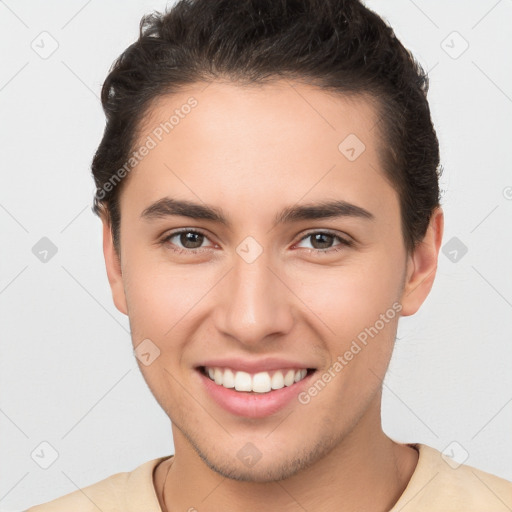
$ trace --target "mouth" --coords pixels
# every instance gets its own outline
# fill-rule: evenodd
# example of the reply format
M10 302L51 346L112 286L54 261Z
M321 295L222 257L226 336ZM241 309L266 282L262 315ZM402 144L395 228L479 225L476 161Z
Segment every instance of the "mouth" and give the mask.
M250 395L270 393L281 389L291 387L313 374L317 370L314 368L293 368L279 369L254 373L245 372L226 367L214 367L200 366L196 368L200 373L218 386L227 389L243 394Z

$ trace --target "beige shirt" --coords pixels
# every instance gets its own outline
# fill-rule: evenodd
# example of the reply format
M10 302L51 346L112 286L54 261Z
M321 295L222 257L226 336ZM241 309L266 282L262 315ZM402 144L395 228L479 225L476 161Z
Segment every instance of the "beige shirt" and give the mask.
M479 470L467 465L461 465L455 468L446 462L438 450L423 444L413 445L419 452L418 464L403 494L390 512L476 512L512 512L512 482ZM98 482L54 500L31 508L27 512L114 512L161 512L153 481L153 471L159 463L170 457L166 456L145 462L132 471L118 473ZM168 507L173 507L171 502Z

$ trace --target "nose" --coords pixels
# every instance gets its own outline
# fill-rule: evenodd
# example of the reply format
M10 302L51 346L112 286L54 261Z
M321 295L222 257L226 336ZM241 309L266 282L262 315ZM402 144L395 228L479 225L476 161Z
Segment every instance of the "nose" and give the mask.
M245 346L254 348L275 339L281 335L287 334L291 330L293 323L293 294L282 272L271 267L271 262L264 251L255 261L249 262L235 254L233 266L223 280L214 315L216 327L224 336L232 337Z

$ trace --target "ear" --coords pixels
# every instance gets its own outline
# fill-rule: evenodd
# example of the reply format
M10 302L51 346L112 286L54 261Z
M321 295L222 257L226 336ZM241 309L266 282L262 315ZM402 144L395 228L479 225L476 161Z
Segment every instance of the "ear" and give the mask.
M127 315L128 314L125 294L123 282L121 265L119 257L114 247L110 223L107 217L102 217L103 229L103 249L108 279L111 289L114 303L117 309L121 312Z
M432 213L428 228L424 238L408 257L405 281L402 294L401 301L402 306L401 315L406 316L413 315L417 311L428 295L432 287L435 278L438 261L438 256L442 239L444 227L444 216L442 208L438 207Z

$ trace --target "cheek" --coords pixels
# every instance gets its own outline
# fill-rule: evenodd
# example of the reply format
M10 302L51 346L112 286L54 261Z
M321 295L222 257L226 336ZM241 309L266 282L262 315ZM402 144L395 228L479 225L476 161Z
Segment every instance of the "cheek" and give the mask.
M393 254L388 246L382 250L356 254L337 266L302 264L281 269L282 277L290 289L289 307L300 309L299 322L308 319L309 326L313 326L322 338L336 340L340 351L363 331L376 323L382 314L389 310L400 295L401 274L398 254ZM187 326L191 327L206 318L199 318L216 308L210 301L215 294L208 295L219 285L219 280L225 272L216 265L181 265L165 260L165 254L154 255L134 244L128 246L128 239L123 275L134 345L147 338L169 345L173 339L173 346L186 336ZM387 322L382 334L386 335L392 322Z
M318 319L315 323L327 337L346 341L355 337L366 328L373 326L388 311L385 331L389 330L388 324L397 319L396 310L399 306L396 302L400 296L401 275L399 271L399 265L390 258L388 262L383 258L360 258L359 262L331 268L320 268L314 272L298 272L291 281L294 285L292 289L307 307L308 315L313 315Z
M132 332L135 344L139 338L149 338L168 344L170 339L179 339L176 335L194 316L197 306L203 297L215 284L216 280L210 269L196 267L192 269L186 265L178 265L152 259L142 252L133 251L126 260L126 270L123 276Z
M316 278L307 280L303 279L298 294L315 314L305 311L304 315L310 319L310 325L314 325L322 338L322 348L328 351L330 356L329 368L324 368L317 377L318 381L326 379L330 382L325 385L316 380L307 391L304 400L314 400L318 409L335 410L340 425L349 417L355 418L362 412L379 390L392 354L401 305L396 300L398 279L395 268L390 265L386 277L381 264L374 271L366 264L363 270L357 271L353 268L344 270L339 268L324 277L317 273Z

